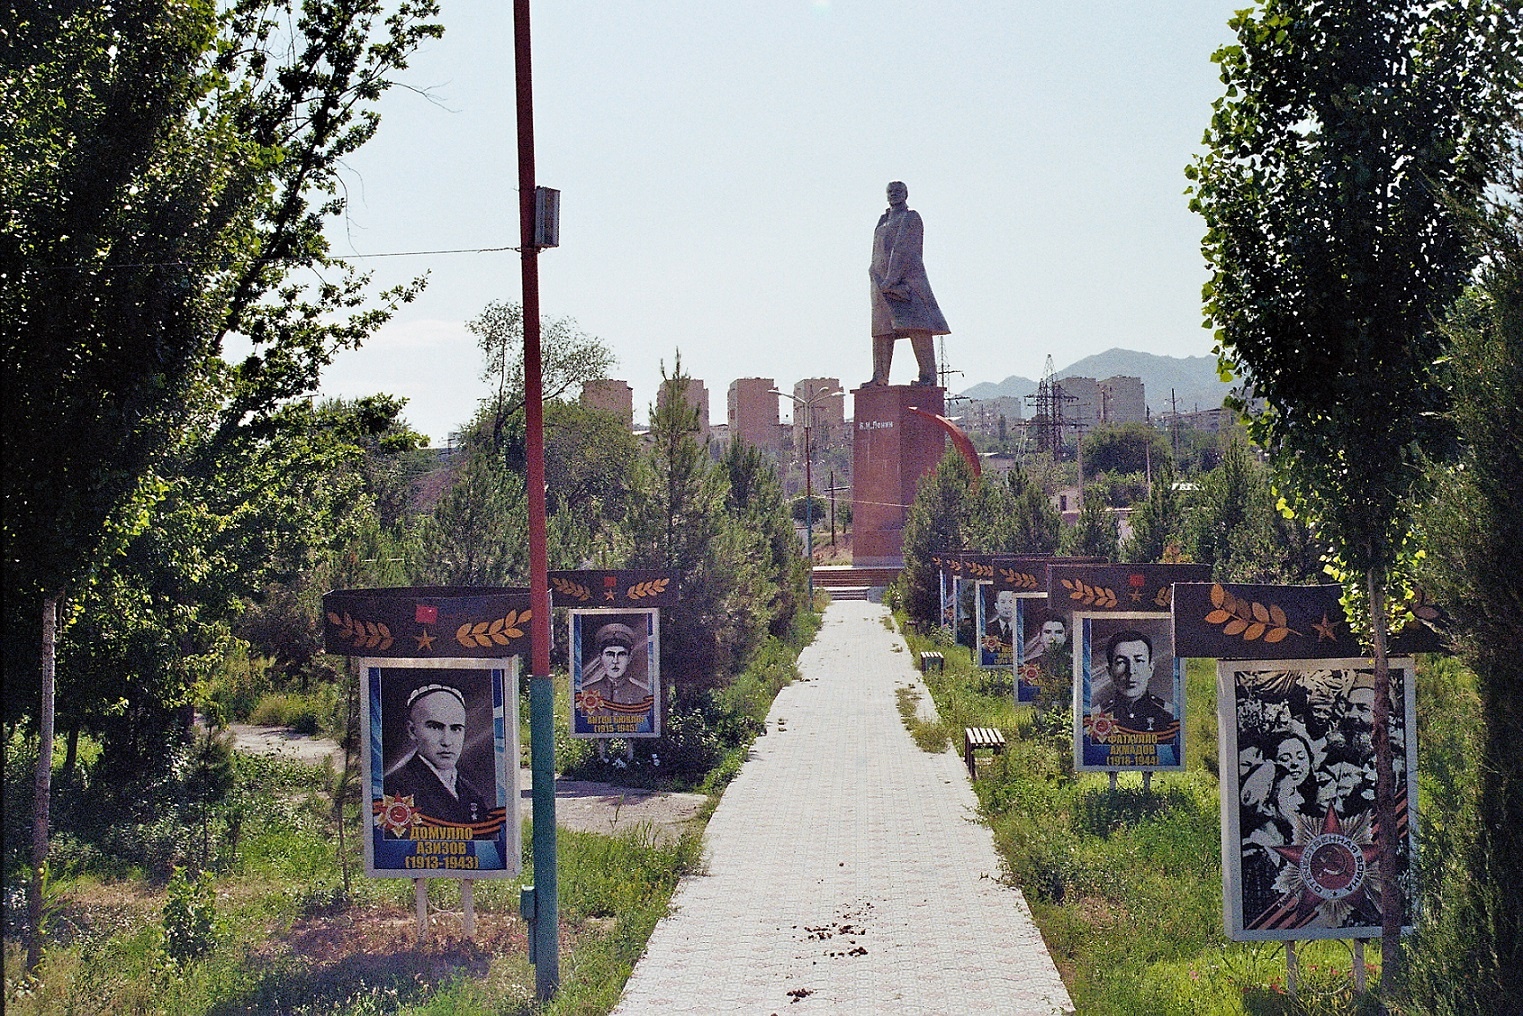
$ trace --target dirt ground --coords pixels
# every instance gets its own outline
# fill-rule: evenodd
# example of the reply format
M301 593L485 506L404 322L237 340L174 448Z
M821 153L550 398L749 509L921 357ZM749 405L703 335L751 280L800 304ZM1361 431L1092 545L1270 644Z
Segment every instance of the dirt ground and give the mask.
M662 793L589 781L556 780L556 825L577 830L612 834L648 824L658 836L676 838L694 821L707 799L705 795L688 793ZM333 740L297 734L283 728L234 724L235 749L249 754L278 756L318 766L330 758L335 769L342 766L341 747ZM528 768L519 772L523 811L527 816L532 782Z

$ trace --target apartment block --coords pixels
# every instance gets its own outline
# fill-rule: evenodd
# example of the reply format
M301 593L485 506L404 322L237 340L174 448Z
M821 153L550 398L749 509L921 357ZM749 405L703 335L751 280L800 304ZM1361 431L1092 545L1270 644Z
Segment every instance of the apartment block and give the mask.
M623 420L626 426L633 427L633 392L631 386L623 380L609 379L599 379L583 383L580 401L583 405L613 413Z
M748 444L776 453L781 444L779 397L775 392L776 384L773 378L740 378L732 382L727 393L727 422L728 439L739 438Z

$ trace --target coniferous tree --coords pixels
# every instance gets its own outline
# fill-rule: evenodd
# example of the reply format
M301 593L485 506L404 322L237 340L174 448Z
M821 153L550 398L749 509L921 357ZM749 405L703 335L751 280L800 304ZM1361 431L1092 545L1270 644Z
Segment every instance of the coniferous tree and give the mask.
M1061 528L1061 517L1041 489L1016 465L1000 479L979 484L979 502L970 519L970 541L977 549L990 553L1043 555L1054 553L1058 547Z
M949 450L932 473L921 480L905 526L903 551L905 564L901 580L904 584L904 606L910 618L927 628L940 623L939 578L933 556L967 548L977 494L973 475L966 462L955 450Z
M1182 493L1174 489L1174 471L1169 459L1165 458L1153 466L1153 477L1147 498L1134 508L1130 517L1131 534L1121 545L1121 560L1131 563L1159 563L1163 561L1170 548L1182 546L1185 520Z
M1062 535L1061 550L1066 556L1081 557L1094 557L1106 561L1115 561L1119 553L1119 530L1114 516L1106 508L1102 490L1094 485L1086 489L1084 501L1074 526L1064 531Z

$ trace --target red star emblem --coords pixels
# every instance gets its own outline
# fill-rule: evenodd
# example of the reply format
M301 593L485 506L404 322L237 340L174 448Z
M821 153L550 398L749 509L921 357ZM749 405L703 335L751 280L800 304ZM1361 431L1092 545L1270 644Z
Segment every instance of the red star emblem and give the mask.
M1330 807L1319 832L1291 845L1272 848L1295 866L1286 873L1289 892L1282 902L1283 907L1294 907L1296 914L1295 926L1300 927L1312 923L1337 927L1351 909L1378 913L1379 871L1379 850L1369 833L1367 823L1357 820L1346 831L1338 813Z
M1086 733L1095 743L1106 743L1110 734L1114 732L1118 727L1113 714L1102 711L1096 711L1085 717L1083 721L1083 726Z

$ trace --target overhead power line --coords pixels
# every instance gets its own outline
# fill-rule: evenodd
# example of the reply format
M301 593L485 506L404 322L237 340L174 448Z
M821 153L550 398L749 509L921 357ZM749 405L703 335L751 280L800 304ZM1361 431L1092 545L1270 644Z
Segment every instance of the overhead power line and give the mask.
M97 271L137 268L163 268L205 266L211 265L226 267L251 263L252 259L230 260L208 259L182 259L173 261L159 261L57 264L45 266L46 270L66 270L75 269ZM521 246L502 246L500 247L443 249L386 252L337 256L326 256L329 262L344 262L371 259L405 257L512 252L521 252ZM271 258L269 263L305 263L312 260L311 256L300 257Z

